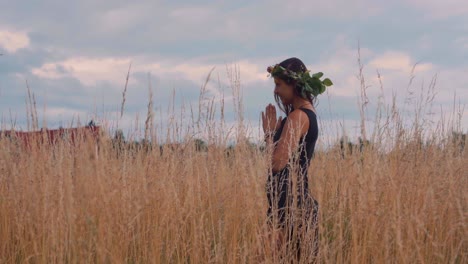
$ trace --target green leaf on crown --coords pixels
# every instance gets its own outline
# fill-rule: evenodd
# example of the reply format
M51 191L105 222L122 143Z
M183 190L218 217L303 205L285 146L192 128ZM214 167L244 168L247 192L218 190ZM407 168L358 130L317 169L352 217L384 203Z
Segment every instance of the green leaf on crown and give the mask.
M319 72L314 74L313 73L312 77L319 78L321 78L324 74L321 72Z
M324 79L322 83L326 86L332 86L333 85L332 81L328 78Z

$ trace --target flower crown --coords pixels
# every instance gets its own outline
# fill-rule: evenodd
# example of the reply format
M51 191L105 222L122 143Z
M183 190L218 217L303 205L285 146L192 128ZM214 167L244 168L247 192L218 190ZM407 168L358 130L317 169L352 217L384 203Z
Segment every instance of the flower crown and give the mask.
M267 70L271 77L287 78L295 80L301 89L301 93L303 97L306 97L306 92L309 92L316 97L326 91L326 87L334 85L329 78L325 78L323 81L319 79L323 76L322 72L315 73L311 77L309 69L308 71L298 73L287 69L283 67L278 64L274 65L276 66L271 66L267 68Z

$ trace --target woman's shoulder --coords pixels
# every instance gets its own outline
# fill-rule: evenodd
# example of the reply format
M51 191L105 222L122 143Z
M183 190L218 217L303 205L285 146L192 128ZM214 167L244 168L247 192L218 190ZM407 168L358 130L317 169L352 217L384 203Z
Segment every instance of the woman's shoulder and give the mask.
M309 116L304 111L299 109L295 109L288 115L287 119L288 119L290 123L297 124L308 124L309 122Z
M293 119L297 119L307 117L309 116L308 113L311 113L316 116L316 114L315 109L307 108L299 108L294 110L287 116L293 118Z
M289 113L288 118L289 119L299 119L299 118L307 116L307 115L300 107L299 109L295 109Z
M313 108L307 108L303 107L305 108L298 108L304 111L306 111L310 113L310 112L314 114L315 116L316 114L316 109L312 107Z

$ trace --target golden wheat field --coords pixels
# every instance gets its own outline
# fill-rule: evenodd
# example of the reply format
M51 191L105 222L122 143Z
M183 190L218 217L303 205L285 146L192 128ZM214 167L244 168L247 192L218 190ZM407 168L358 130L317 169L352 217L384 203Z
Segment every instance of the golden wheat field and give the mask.
M222 120L215 120L211 112L218 111L208 103L201 110L207 113L196 121L208 134L207 144L202 146L189 133L183 134L177 129L187 124L173 123L167 133L179 133L180 143L156 145L148 143L134 144L116 140L111 136L102 135L98 143L87 139L74 144L64 140L53 144L34 144L26 148L5 137L0 140L0 263L290 263L287 249L274 249L265 221L267 205L265 187L268 168L268 158L261 145L249 143L243 131L242 118L235 128L237 145L226 149L226 134ZM443 124L426 133L421 125L405 126L395 106L361 146L338 142L326 148L317 149L309 171L310 192L319 201L319 263L468 263L468 160L465 135L453 133L452 124ZM301 263L310 263L312 253L304 243ZM147 135L158 136L150 128ZM145 125L152 125L149 117Z

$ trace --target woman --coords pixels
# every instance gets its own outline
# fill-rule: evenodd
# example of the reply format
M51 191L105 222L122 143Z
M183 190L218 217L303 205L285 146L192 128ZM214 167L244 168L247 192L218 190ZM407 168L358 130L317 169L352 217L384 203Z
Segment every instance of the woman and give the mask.
M268 176L267 185L267 195L269 206L267 214L270 226L279 234L277 247L281 249L286 241L289 252L294 251L297 258L300 258L300 244L303 240L316 258L318 251L318 203L309 193L307 170L314 152L315 146L318 136L318 126L314 104L316 96L324 92L326 87L333 83L328 79L321 81L322 73L311 75L302 61L296 58L290 58L272 67L268 67L268 71L274 79L275 86L274 93L275 99L279 107L286 115L286 119L276 118L276 109L272 104L268 105L262 115L262 119L267 149L271 155L271 170ZM312 234L312 241L307 243L305 234Z

